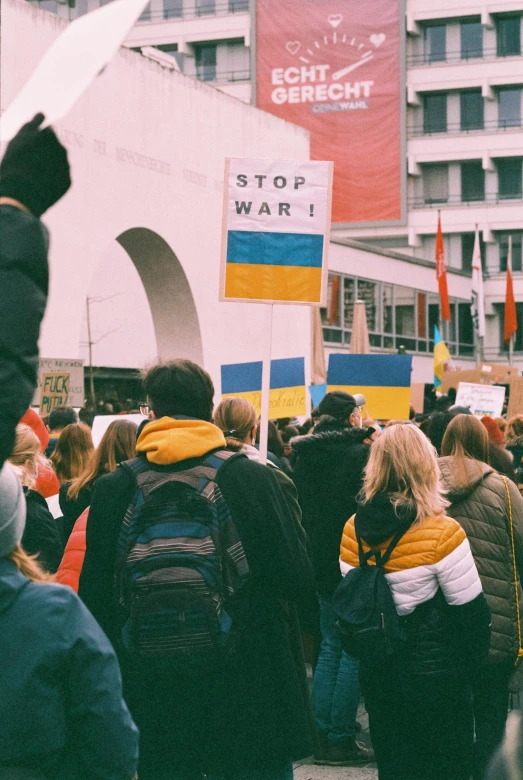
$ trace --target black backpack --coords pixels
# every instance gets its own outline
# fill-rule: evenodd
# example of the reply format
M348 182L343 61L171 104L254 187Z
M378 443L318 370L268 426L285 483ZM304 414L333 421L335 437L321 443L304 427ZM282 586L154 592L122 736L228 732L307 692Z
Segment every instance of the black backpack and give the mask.
M378 661L388 659L402 650L406 639L404 620L398 615L391 590L383 569L404 532L403 529L396 534L383 554L378 549L372 549L365 553L362 546L361 538L357 537L360 566L352 569L347 573L335 592L333 599L333 607L337 616L342 645L347 654L357 659ZM374 556L377 565L369 565L368 560Z

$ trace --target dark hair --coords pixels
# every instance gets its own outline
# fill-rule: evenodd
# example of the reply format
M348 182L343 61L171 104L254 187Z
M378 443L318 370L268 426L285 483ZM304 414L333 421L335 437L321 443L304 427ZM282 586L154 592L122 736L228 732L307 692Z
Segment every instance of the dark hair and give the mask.
M456 406L453 406L448 410L452 416L453 417L455 417L460 414L471 415L472 413L469 407L454 405Z
M80 409L78 414L80 422L84 423L86 425L91 428L93 424L94 420L95 414L94 410L87 408Z
M268 421L268 451L277 457L282 457L284 454L284 447L281 435L272 421ZM259 445L260 437L260 426L259 424L256 434L256 441Z
M285 445L293 438L300 435L298 428L292 425L285 425L280 431L281 437Z
M443 439L448 426L453 419L453 415L447 411L436 412L421 426L422 430L429 439L437 451L438 455L441 455L441 448Z
M177 359L159 363L148 370L144 378L144 388L156 417L171 416L185 416L211 422L213 409L214 386L208 373L188 359Z
M71 424L76 424L78 421L78 417L76 412L72 407L62 406L54 409L50 414L48 420L48 426L51 431L58 430L62 430L67 426Z

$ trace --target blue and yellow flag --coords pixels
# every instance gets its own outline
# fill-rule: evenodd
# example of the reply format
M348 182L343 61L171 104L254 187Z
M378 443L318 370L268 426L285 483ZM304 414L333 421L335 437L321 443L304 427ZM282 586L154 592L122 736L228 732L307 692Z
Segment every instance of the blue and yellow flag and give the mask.
M438 327L435 324L434 329L434 387L437 388L441 386L444 367L445 363L451 359L451 356L445 343L443 340Z
M362 393L366 399L365 409L373 419L409 419L411 385L412 355L357 355L331 354L329 358L328 377L328 391L342 390L351 394Z
M297 416L306 414L306 395L304 357L300 358L278 359L271 361L270 391L269 406L271 419ZM262 361L223 365L221 368L222 398L231 397L242 397L249 401L260 415L261 411Z

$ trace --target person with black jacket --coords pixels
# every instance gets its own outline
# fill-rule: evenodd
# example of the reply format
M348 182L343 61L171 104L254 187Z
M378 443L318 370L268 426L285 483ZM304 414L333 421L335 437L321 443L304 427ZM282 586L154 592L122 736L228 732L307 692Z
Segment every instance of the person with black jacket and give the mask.
M90 507L86 554L78 593L114 643L121 662L127 702L141 732L140 780L158 780L165 777L192 780L205 772L210 780L260 778L267 780L292 780L292 761L310 755L313 748L303 683L305 665L296 661L295 645L300 638L293 635L290 611L295 603L314 599L313 577L305 545L299 538L291 512L272 470L239 454L230 456L216 474L216 482L234 523L251 573L241 600L242 619L237 622L235 662L204 670L196 678L173 667L169 660L138 659L122 647L121 621L115 608L114 572L117 561L117 544L125 514L136 492L136 476L124 465L97 480ZM184 471L201 463L210 453L226 450L224 434L211 423L214 389L209 375L189 360L175 360L152 367L145 377L145 389L156 419L142 427L136 450L151 470Z
M320 599L322 644L314 675L313 694L313 705L319 736L315 760L319 764L342 765L372 761L373 753L355 740L357 711L360 699L359 664L342 650L331 602L333 594L341 579L339 568L339 548L341 535L346 521L356 510L356 498L362 486L363 473L370 451L369 445L364 443L372 433L360 427L361 416L354 397L342 391L332 391L325 396L318 408L320 418L312 434L292 439L292 446L295 457L294 478L302 511L302 522L308 536L317 591Z
M45 116L38 114L20 130L8 145L0 164L0 440L0 468L14 447L16 426L30 405L36 386L38 363L38 339L48 293L48 264L47 260L49 236L39 217L68 191L71 183L67 153L51 128L39 130Z

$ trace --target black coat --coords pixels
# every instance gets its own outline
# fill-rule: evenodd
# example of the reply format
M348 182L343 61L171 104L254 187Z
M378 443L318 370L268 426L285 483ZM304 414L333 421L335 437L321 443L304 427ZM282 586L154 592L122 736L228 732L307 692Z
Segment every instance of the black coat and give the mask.
M41 321L45 310L48 290L48 234L40 220L16 207L1 204L0 209L0 468L13 449L16 426L30 405L36 386L38 366L38 341Z
M78 518L90 504L92 496L93 489L92 485L85 486L80 489L78 496L74 499L67 497L67 492L70 486L71 482L67 482L60 485L59 496L59 502L60 508L63 514L61 521L61 535L64 546L66 545L75 523Z
M197 753L210 769L240 767L258 768L270 761L295 760L311 754L312 746L306 679L293 604L302 601L309 604L314 597L312 572L304 543L298 537L293 518L272 470L241 456L227 462L218 472L218 484L229 507L244 547L251 574L246 600L237 657L233 666L220 674L210 671L189 681L186 674L175 675L170 665L134 662L119 651L127 699L142 734L142 760L159 771L168 771L174 753L179 767ZM124 514L135 492L134 478L127 469L119 468L113 473L102 477L96 482L87 528L87 550L78 593L119 649L119 630L114 607L113 578L117 540ZM177 470L188 466L186 461L173 466Z
M60 535L58 524L49 510L46 500L36 491L24 488L27 509L25 530L22 539L22 545L26 552L32 555L38 555L38 560L42 567L51 573L55 573L61 561L64 550Z
M312 433L292 440L293 452L296 458L293 477L297 488L302 514L302 522L309 539L310 549L317 589L320 594L330 598L341 580L339 565L340 543L345 522L355 513L357 506L356 497L362 487L363 473L371 449L362 443L368 435L366 431L343 423L320 423Z

